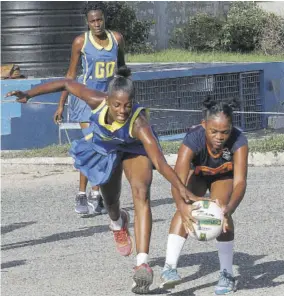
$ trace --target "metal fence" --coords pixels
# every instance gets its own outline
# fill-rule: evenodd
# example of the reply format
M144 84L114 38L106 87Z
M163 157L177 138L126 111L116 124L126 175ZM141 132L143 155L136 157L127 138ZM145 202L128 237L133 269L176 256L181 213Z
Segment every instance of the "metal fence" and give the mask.
M200 110L202 107L202 103L209 95L217 101L225 101L236 97L241 103L240 111L264 111L263 99L261 96L261 88L260 84L262 71L254 71L250 72L216 74L210 75L181 77L161 79L134 81L135 87L135 100L146 107L162 109L156 111L151 110L151 122L159 135L173 135L186 132L189 127L200 123L202 117L202 113L194 112L180 112L178 109L195 110ZM264 116L260 114L234 114L234 124L245 131L261 129L264 123ZM165 111L164 109L177 109L176 111Z

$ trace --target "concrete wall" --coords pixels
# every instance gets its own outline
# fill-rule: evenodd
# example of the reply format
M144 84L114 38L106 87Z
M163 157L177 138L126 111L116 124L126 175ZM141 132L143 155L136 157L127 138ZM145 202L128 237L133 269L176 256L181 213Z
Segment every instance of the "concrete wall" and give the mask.
M175 27L181 26L186 23L189 17L194 15L199 12L204 12L214 16L225 15L229 8L231 2L213 1L132 1L134 2L129 1L128 4L134 8L134 9L139 20L150 20L155 22L150 32L149 40L156 49L167 49L169 39Z
M1 150L14 150L45 147L52 144L58 144L58 128L53 122L53 115L56 109L56 105L41 105L10 103L1 103ZM284 111L283 105L281 104L284 100L284 62L277 63L225 64L211 64L210 66L202 67L197 65L191 64L187 68L184 64L183 69L177 65L171 66L176 70L171 70L163 68L159 70L154 68L147 71L136 70L133 74L133 80L148 80L189 76L209 75L225 73L246 72L259 70L263 71L263 76L261 80L261 90L264 101L264 107L265 111ZM4 94L12 90L26 90L39 84L49 81L51 79L26 79L22 80L1 80L1 101L5 100ZM45 95L35 98L34 101L49 102L57 103L59 99L60 94L53 94ZM80 138L82 135L80 130L76 130L68 132L71 139ZM63 141L67 142L63 132Z

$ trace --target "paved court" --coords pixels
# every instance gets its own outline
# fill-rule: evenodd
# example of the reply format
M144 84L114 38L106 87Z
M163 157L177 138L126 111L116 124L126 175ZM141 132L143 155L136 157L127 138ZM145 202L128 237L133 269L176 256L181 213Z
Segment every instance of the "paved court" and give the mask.
M73 202L78 183L78 174L69 166L19 166L4 165L2 169L2 272L2 295L25 296L75 296L79 295L90 296L97 295L122 296L135 295L130 292L132 272L136 257L123 258L116 253L111 232L108 231L108 216L81 218L73 211ZM268 167L256 168L250 167L247 193L243 202L235 214L236 224L236 240L234 268L240 290L233 295L240 296L246 295L261 296L284 296L284 233L283 229L284 167ZM162 291L158 289L160 283L159 274L164 263L167 233L174 206L170 193L170 185L155 171L152 189L153 229L151 248L151 265L155 273L152 295L212 295L218 272L218 260L214 242L204 243L188 240L179 263L183 283L173 291ZM122 205L129 209L133 222L133 211L129 187L124 178Z

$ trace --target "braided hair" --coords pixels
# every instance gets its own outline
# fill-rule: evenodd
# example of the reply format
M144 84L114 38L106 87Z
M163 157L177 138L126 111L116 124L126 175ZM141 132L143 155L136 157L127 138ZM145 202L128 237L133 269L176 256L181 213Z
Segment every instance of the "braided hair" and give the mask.
M218 102L214 100L209 96L210 97L207 97L203 103L203 107L204 116L205 120L207 120L211 117L218 116L219 113L223 113L230 121L232 124L233 120L233 111L239 107L239 101L235 98L228 101L222 102Z

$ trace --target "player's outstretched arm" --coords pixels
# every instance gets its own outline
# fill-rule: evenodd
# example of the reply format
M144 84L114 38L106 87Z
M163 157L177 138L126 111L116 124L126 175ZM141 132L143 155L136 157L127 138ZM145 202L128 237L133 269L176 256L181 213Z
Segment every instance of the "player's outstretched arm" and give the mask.
M16 96L18 102L23 103L27 103L29 99L39 95L58 92L65 91L65 90L72 94L76 96L87 103L94 110L107 96L106 94L98 91L87 88L86 86L73 80L67 79L62 79L42 84L35 87L30 90L24 92L20 91L12 91L6 94L6 97L12 96Z
M136 120L134 124L133 131L132 135L141 141L148 155L158 172L162 174L172 185L179 192L179 196L186 202L195 201L200 199L194 195L190 192L187 189L175 172L167 163L158 143L156 138L153 134L152 130L145 116L141 114Z

